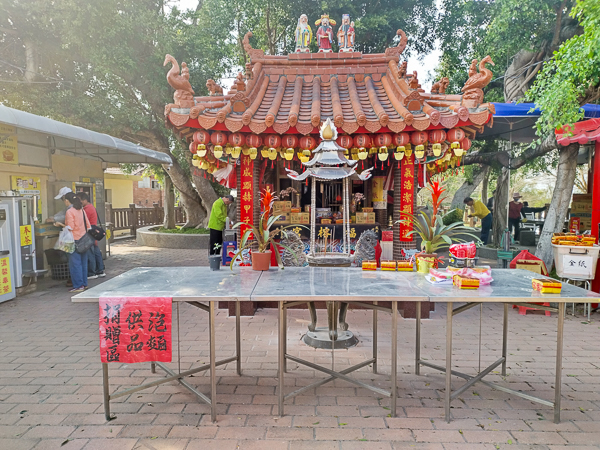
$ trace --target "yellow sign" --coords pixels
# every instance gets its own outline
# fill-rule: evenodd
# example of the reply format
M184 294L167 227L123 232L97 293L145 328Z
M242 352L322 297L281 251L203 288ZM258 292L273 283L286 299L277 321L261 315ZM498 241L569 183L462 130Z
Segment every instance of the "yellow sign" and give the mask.
M0 295L7 294L12 292L12 286L10 268L9 260L8 256L0 259Z
M91 179L90 178L82 177L81 181L83 182L90 183L91 181Z
M106 239L109 240L110 240L111 236L111 232L110 229L107 228L105 231L106 231Z
M32 229L31 225L27 225L23 226L20 226L20 230L21 246L25 246L32 245L33 236L32 235Z
M18 164L18 141L15 127L0 124L0 163L14 164Z
M31 196L35 195L38 196L37 203L38 220L41 221L42 211L41 186L41 181L39 177L33 177L25 175L15 175L11 177L11 186L12 190L17 191L24 196Z

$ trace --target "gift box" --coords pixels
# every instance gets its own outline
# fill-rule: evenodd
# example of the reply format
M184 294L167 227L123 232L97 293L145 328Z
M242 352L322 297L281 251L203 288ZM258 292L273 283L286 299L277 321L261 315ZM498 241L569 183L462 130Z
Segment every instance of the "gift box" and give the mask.
M390 260L382 260L381 263L381 270L384 271L396 271L397 267L397 265L396 261Z
M479 279L460 275L455 275L453 278L453 284L461 289L478 289L480 284Z
M377 270L377 261L375 260L363 260L362 263L362 270Z
M382 241L387 242L393 241L393 230L386 230L382 231Z
M321 220L320 218L320 223L323 224L330 224L332 223L332 219L328 219L322 218Z
M362 210L362 212L368 213L370 212L374 212L374 208L372 207L363 207Z
M403 260L399 260L398 262L397 260L397 270L400 271L411 271L412 273L414 265L412 261Z
M562 284L554 279L542 278L544 279L532 279L532 285L533 289L542 293L561 293Z

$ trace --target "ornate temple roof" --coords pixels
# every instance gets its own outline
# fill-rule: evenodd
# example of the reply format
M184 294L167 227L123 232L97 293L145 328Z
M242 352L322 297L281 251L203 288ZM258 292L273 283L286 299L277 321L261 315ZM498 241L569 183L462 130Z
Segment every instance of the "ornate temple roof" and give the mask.
M188 138L197 129L253 133L294 133L305 135L318 132L319 127L328 117L343 133L396 132L441 128L470 127L474 133L489 121L494 111L493 105L483 102L483 88L491 79L491 71L484 66L492 61L487 57L480 62L474 61L469 72L470 77L460 95L446 95L447 79L443 79L434 84L431 93L426 93L419 85L416 72L407 73L406 61L400 65L400 57L406 46L407 38L399 29L400 43L380 54L364 54L360 52L336 53L294 53L284 56L266 56L262 50L252 48L249 42L250 32L244 37L243 45L251 60L246 69L246 74L239 73L232 89L226 93L210 79L207 83L211 96L195 97L189 81L189 71L183 62L181 72L176 61L168 55L165 64L172 61L173 65L167 76L170 85L176 90L174 102L165 107L166 122Z

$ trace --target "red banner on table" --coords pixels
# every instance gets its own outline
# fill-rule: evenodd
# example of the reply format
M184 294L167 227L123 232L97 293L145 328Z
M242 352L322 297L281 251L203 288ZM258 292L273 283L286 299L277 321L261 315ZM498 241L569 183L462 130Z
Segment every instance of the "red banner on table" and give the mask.
M254 161L247 155L241 155L241 171L240 202L241 221L247 223L254 224L253 221L253 182L254 184L253 175L253 171ZM241 238L244 234L249 227L243 224L240 228Z
M150 362L172 362L172 299L160 297L136 297L118 298L100 297L99 302L100 353L102 363L116 362L125 363Z
M401 188L400 209L401 213L413 213L414 195L414 173L415 169L414 160L414 154L409 157L403 157L400 171L401 170ZM413 235L408 235L413 229L412 224L407 222L405 223L401 222L400 227L399 240L407 242L413 240ZM406 221L410 219L409 217L401 214L401 220Z

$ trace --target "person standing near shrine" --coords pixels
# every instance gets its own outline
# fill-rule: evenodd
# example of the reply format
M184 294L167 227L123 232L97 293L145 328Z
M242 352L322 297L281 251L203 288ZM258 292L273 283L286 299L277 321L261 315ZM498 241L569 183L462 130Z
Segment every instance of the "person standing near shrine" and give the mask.
M306 14L302 14L299 19L295 35L296 46L295 49L296 52L311 52L309 47L312 39L312 29L308 23L308 19Z
M513 195L513 201L509 202L509 229L512 234L514 231L514 240L519 242L520 238L520 228L522 216L523 203L519 202L522 197L517 191Z
M98 241L95 241L93 246L89 249L87 254L88 260L88 279L94 279L106 277L104 270L104 263L101 251L98 245ZM98 212L92 203L90 203L90 198L88 194L84 192L79 192L75 195L80 199L87 217L89 220L90 225L98 225Z
M473 209L472 214L469 214L468 217L478 217L481 221L481 240L485 246L487 245L490 231L492 227L492 215L490 211L483 202L479 200L475 200L470 197L464 198L464 204L465 204Z
M217 255L221 253L221 249L223 242L223 231L225 227L227 216L227 206L235 201L232 195L227 195L227 196L217 199L212 206L208 227L210 232L209 245L209 256L213 255ZM217 246L218 244L218 248L214 248Z
M332 52L333 32L331 25L336 25L336 21L329 19L328 14L322 15L320 19L314 23L319 27L316 34L317 42L319 48L319 52Z

